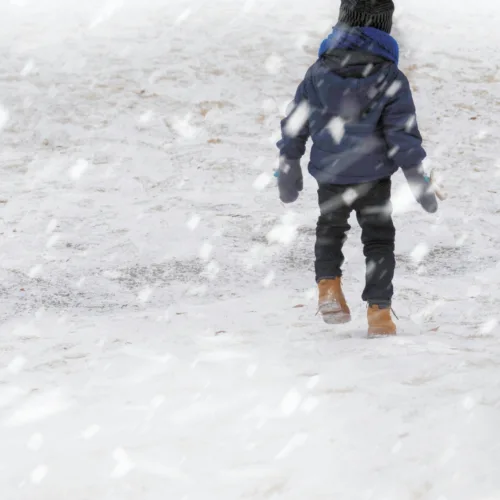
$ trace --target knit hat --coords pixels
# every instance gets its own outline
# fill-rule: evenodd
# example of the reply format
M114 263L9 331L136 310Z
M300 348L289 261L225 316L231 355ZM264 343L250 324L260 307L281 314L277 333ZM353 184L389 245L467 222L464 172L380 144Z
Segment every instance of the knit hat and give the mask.
M339 17L339 22L354 27L371 27L390 33L392 26L392 17L395 8L392 0L341 0L340 12Z

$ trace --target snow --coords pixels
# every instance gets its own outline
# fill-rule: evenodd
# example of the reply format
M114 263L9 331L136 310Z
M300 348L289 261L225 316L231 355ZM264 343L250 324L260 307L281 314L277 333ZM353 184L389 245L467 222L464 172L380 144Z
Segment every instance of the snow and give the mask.
M449 194L436 217L424 213L413 201L401 174L393 178L398 263L395 308L401 333L397 338L371 341L365 339L365 309L359 298L365 276L356 222L346 245L345 287L355 321L335 329L318 319L312 269L316 201L314 181L307 175L299 203L285 207L279 202L272 174L278 163L275 146L280 120L321 41L337 17L338 2L316 0L309 6L295 0L86 0L6 0L0 3L2 62L0 113L2 192L0 196L1 257L0 478L3 499L83 500L236 499L491 500L499 498L500 349L497 337L500 301L498 149L499 11L493 0L469 2L398 0L395 33L402 45L402 66L414 87L419 123L426 138L432 166L437 169Z

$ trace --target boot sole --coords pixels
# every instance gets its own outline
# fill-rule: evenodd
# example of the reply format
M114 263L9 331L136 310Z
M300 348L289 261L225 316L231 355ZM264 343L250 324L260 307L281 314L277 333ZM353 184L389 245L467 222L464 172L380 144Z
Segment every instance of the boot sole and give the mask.
M347 312L343 310L339 304L335 302L325 302L319 306L319 312L322 316L324 322L328 324L342 324L350 322L351 318L350 311Z
M383 330L384 329L370 329L368 332L368 337L370 338L385 337L392 337L397 335L397 331L392 332L388 332Z
M327 324L342 324L347 323L351 321L351 315L343 312L323 312L319 311L321 312L323 321Z

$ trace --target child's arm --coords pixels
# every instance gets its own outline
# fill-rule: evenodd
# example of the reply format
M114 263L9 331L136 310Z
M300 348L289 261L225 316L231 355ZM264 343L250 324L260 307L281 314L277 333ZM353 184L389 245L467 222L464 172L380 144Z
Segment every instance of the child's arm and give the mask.
M304 155L306 144L310 134L308 121L310 112L308 102L306 90L306 86L307 74L306 77L301 83L298 88L293 102L291 111L287 115L281 122L282 139L277 144L280 151L280 156L290 160L299 160Z
M401 71L398 77L388 90L397 90L386 105L383 111L382 118L383 128L390 155L396 164L403 170L419 166L426 157L426 153L422 145L422 137L419 130L416 118L416 112L409 81Z
M438 206L435 194L422 168L422 161L426 158L426 153L422 145L422 138L417 124L415 107L410 86L407 78L400 72L398 78L390 88L396 91L387 104L382 115L382 120L385 138L389 149L389 155L402 170L416 199L426 211L433 213L437 211Z
M299 193L303 188L303 178L300 163L300 159L304 155L306 144L310 134L308 122L309 118L309 107L307 99L306 86L306 78L298 87L293 103L291 103L292 109L281 122L282 139L277 144L280 151L280 158L279 169L277 173L280 198L284 203L293 203L298 197Z

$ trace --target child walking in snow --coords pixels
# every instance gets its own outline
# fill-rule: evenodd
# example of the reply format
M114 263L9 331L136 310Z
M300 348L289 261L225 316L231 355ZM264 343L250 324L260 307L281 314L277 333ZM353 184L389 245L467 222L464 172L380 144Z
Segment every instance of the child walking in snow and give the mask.
M319 310L326 323L343 323L351 320L350 310L343 293L341 283L343 256L342 249L349 227L348 220L353 209L361 228L366 262L366 285L361 298L368 303L368 335L396 335L396 326L391 317L391 304L393 293L395 230L391 216L391 176L401 167L416 199L428 213L437 212L437 201L421 165L426 155L416 120L415 108L408 80L398 68L399 49L396 40L390 36L394 7L393 0L342 0L338 23L329 37L321 44L318 60L310 67L296 92L292 110L282 122L282 138L277 144L280 151L278 183L281 200L286 203L295 202L303 186L300 158L304 155L306 142L310 136L313 142L308 171L317 179L320 214L317 224L315 252L315 271L319 292Z

